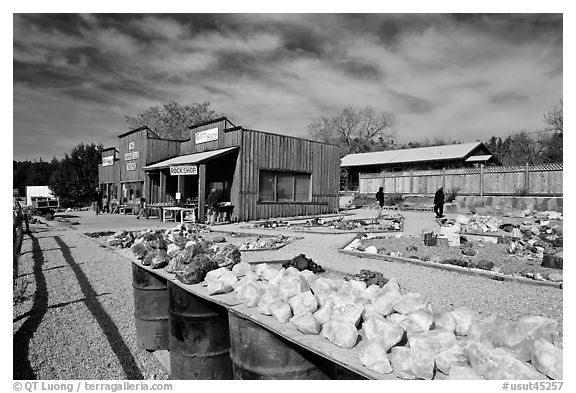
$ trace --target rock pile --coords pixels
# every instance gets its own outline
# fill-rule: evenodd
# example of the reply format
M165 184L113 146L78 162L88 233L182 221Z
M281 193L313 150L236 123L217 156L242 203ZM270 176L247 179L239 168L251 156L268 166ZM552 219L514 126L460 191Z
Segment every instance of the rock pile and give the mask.
M261 239L262 238L258 238L252 242L245 242L241 243L238 247L241 251L252 250L256 250L275 249L282 245L288 244L293 240L288 237L283 235L279 235L274 237Z
M229 244L222 249L212 242L203 239L194 227L184 224L170 230L144 231L137 234L132 242L131 249L134 255L141 260L142 265L157 269L165 268L167 272L175 274L177 279L186 284L196 284L202 282L208 273L216 269L226 267L231 268L240 263L241 259L240 251L235 245ZM112 238L117 239L116 235Z
M294 267L299 271L303 271L307 270L316 273L320 273L326 271L319 264L315 263L311 258L307 258L304 254L300 254L291 260L287 262L283 263L282 267L288 269L286 268Z
M284 323L290 323L303 334L319 335L335 345L344 348L354 348L364 366L377 373L392 373L401 379L433 379L444 373L448 379L534 379L542 380L563 378L562 345L557 321L539 316L528 316L514 322L494 316L483 318L474 310L459 307L448 310L434 310L422 296L416 293L404 293L395 279L391 279L382 287L367 284L363 281L321 277L307 270L299 271L293 267L277 269L264 263L243 271L233 285L237 295L244 305Z

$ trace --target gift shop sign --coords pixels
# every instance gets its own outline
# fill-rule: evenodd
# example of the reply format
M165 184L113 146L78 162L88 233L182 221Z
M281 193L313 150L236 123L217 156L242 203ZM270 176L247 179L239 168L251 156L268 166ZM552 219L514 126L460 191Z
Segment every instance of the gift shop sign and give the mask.
M183 166L171 166L170 169L170 174L171 176L182 175L197 175L198 171L197 170L197 166L191 165L185 165Z
M218 128L212 128L214 129L210 129L198 132L195 135L195 143L198 144L204 143L212 141L218 140Z

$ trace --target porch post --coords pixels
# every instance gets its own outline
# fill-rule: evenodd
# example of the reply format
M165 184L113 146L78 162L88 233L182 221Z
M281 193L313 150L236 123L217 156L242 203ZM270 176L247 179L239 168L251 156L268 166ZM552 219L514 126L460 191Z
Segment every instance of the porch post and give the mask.
M157 202L165 202L166 190L166 175L164 171L165 170L160 169L159 174L159 201Z
M206 183L206 164L200 164L199 166L198 195L198 218L200 223L204 223L205 219L205 205Z

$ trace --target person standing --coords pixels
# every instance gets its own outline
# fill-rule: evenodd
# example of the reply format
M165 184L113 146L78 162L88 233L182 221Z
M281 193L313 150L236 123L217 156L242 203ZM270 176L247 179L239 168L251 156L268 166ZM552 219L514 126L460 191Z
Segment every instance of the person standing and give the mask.
M94 193L94 206L96 213L96 215L99 215L102 209L102 193L99 187L96 187L96 189Z
M436 215L436 218L440 218L444 217L443 212L443 207L445 202L445 198L443 190L443 187L440 187L436 192L434 198L434 211Z
M207 198L207 202L206 202L208 209L209 218L210 224L214 224L216 222L216 218L218 211L218 193L217 195L216 189L212 189Z
M110 213L109 200L106 194L105 196L104 194L103 199L103 206L102 213L106 212Z
M139 212L136 218L139 219L142 215L146 217L147 221L149 218L146 208L145 198L143 197L141 197L139 203Z
M379 203L381 209L383 208L384 204L384 194L383 187L380 187L377 193L376 194L376 198Z

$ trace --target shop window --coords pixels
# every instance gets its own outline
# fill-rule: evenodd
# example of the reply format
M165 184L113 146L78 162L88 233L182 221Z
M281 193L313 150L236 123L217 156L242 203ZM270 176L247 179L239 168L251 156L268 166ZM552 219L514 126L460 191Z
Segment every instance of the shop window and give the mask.
M310 174L274 171L260 171L259 186L259 200L266 202L289 202L293 201L306 202L311 200L311 189Z

